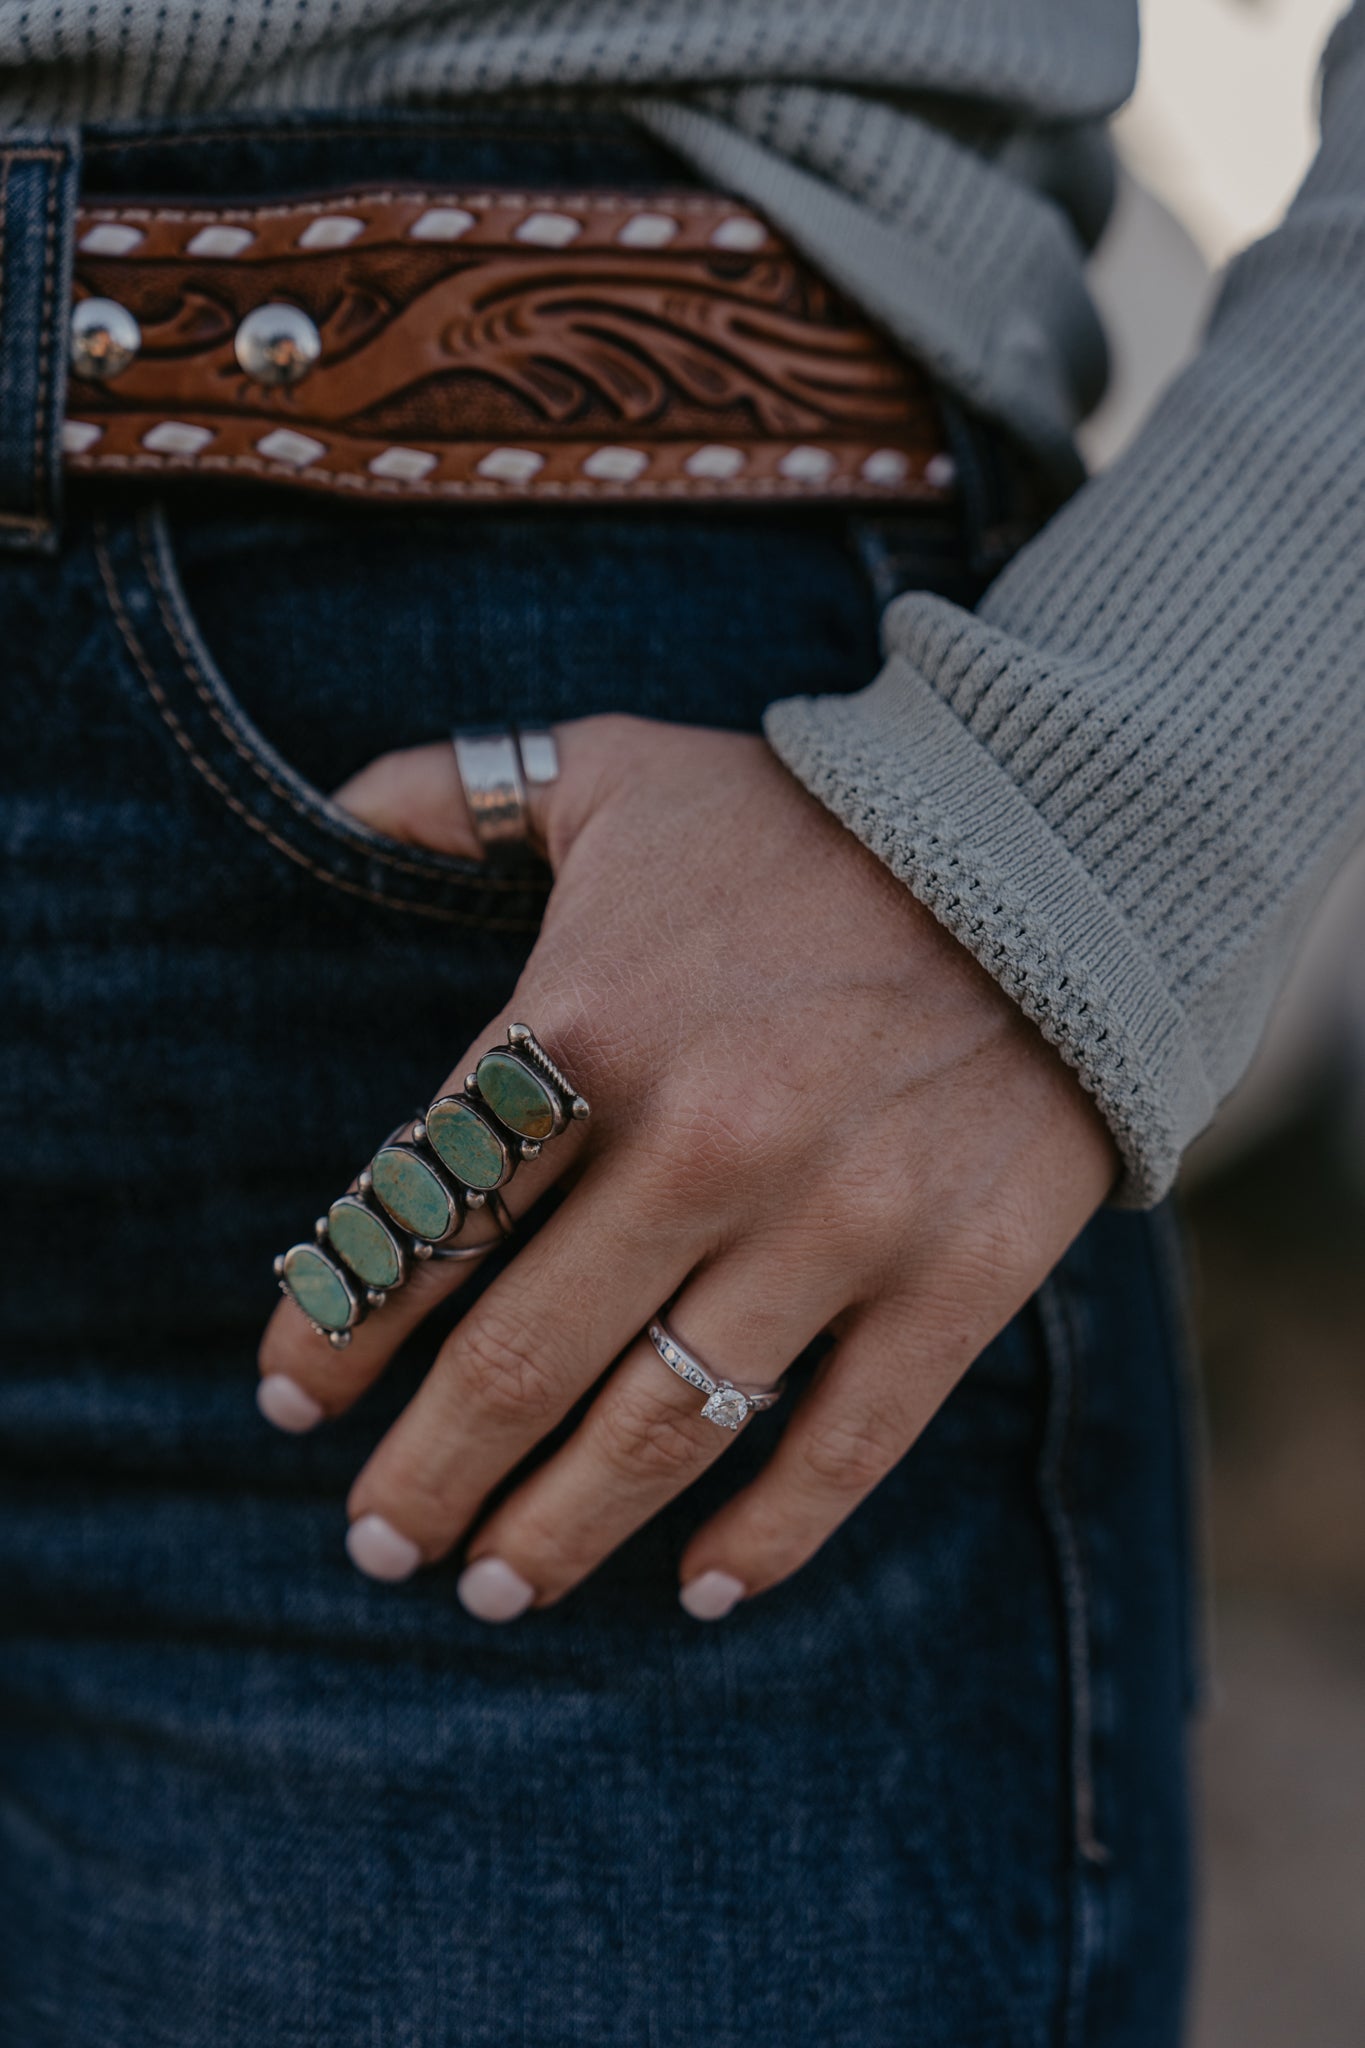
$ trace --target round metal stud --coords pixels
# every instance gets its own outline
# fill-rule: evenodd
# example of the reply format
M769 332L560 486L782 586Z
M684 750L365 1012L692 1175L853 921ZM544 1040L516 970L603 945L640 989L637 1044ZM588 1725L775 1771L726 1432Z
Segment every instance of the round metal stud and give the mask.
M251 310L239 324L234 341L235 356L242 369L254 380L268 386L294 385L307 375L321 355L321 338L315 323L303 310L286 302L271 302Z
M126 307L115 300L91 297L80 301L73 310L71 321L71 363L74 376L87 381L106 382L115 378L131 364L140 350L142 337L138 322Z

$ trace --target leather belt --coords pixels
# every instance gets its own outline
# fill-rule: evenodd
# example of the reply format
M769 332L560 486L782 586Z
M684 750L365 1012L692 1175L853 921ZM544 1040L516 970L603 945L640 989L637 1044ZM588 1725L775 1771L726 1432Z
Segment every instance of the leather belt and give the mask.
M68 469L86 473L248 478L357 496L433 501L942 501L952 497L953 469L932 384L749 210L722 195L693 191L535 193L368 188L324 198L242 206L101 203L78 214L72 371L63 444Z

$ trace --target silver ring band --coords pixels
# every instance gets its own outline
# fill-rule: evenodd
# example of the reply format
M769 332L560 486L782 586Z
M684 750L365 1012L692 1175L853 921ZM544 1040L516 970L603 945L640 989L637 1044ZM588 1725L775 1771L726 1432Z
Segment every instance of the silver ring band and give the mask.
M515 1235L516 1225L501 1196L494 1190L486 1195L484 1206L497 1227L498 1235L475 1245L449 1248L433 1245L429 1254L431 1258L457 1262L477 1260L498 1249Z
M530 809L529 792L549 787L558 777L558 755L553 733L541 728L521 732L513 728L463 728L452 732L452 743L461 784L476 837L482 851L512 848L540 850Z
M744 1390L729 1380L714 1375L680 1343L660 1317L646 1326L648 1339L664 1364L679 1377L706 1396L700 1412L703 1418L723 1428L736 1432L752 1413L770 1409L781 1398L784 1383L762 1390Z

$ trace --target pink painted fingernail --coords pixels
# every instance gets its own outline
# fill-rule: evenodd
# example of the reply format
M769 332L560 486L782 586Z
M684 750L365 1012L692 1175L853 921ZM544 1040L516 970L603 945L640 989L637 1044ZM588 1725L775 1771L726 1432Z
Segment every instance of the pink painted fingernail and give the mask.
M516 1618L526 1611L535 1597L535 1589L502 1559L490 1555L475 1560L464 1569L457 1583L457 1594L467 1611L476 1618L491 1623L503 1623Z
M371 1578L391 1582L404 1580L414 1572L423 1560L419 1546L397 1530L381 1516L371 1513L358 1518L349 1528L345 1539L347 1552L356 1567Z
M712 1621L726 1617L744 1596L746 1589L742 1581L723 1571L710 1570L683 1584L679 1595L680 1603L686 1612L697 1620Z
M261 1379L257 1386L256 1401L261 1415L274 1426L289 1433L301 1433L311 1429L323 1419L324 1411L320 1404L292 1379L276 1372Z

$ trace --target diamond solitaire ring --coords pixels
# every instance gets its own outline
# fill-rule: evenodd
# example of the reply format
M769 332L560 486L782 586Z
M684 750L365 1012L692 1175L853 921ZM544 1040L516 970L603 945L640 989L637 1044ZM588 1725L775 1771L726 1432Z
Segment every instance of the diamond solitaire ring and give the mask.
M661 1360L675 1374L707 1397L700 1411L703 1418L722 1428L737 1432L750 1414L771 1408L781 1398L782 1384L760 1391L744 1391L727 1379L715 1377L677 1340L660 1318L648 1324L647 1336Z

